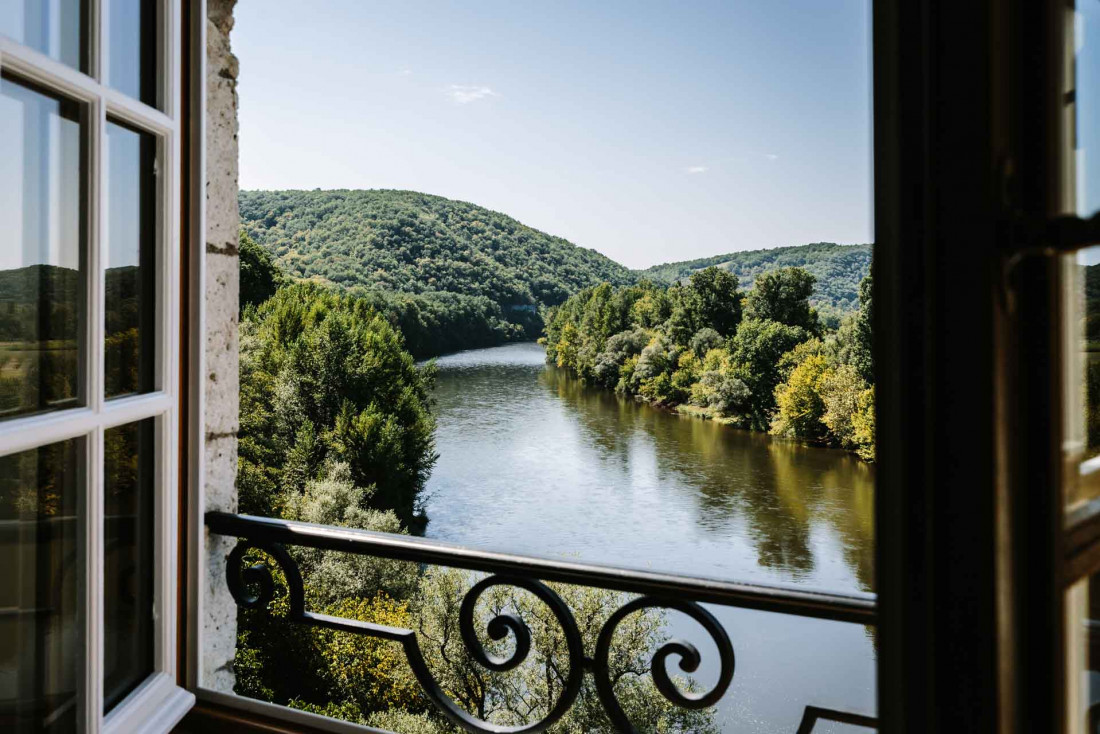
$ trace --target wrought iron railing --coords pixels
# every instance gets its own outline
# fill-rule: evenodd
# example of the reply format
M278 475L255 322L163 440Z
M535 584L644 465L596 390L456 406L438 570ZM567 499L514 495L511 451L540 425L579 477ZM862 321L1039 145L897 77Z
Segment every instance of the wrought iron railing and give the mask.
M734 676L735 658L733 645L726 631L702 603L868 625L875 624L875 600L869 596L851 596L536 558L472 549L428 539L211 511L205 516L209 532L240 539L226 561L226 580L237 605L250 609L264 608L274 597L275 581L265 563L248 564L246 554L253 549L265 552L282 569L288 593L288 621L399 642L415 677L427 697L455 725L469 732L543 732L564 716L576 701L586 672L593 676L597 696L618 731L636 732L617 699L609 672L610 647L616 628L627 616L642 610L656 608L679 611L695 620L709 635L718 649L718 680L709 691L684 693L671 679L665 666L669 657L676 657L683 672L697 671L702 656L692 643L674 639L656 649L649 668L655 687L674 706L702 710L719 702ZM420 649L415 631L311 612L306 609L304 583L296 562L286 550L287 545L470 570L490 574L473 585L463 598L459 613L459 629L470 656L489 671L506 672L522 664L531 650L531 631L520 617L505 613L492 619L485 630L493 640L513 639L512 651L506 658L490 654L481 643L474 622L474 610L481 596L492 587L504 586L527 590L549 608L564 634L568 663L562 694L546 716L534 723L517 727L499 726L476 718L455 703L435 681ZM637 595L613 613L601 627L592 656L588 656L571 609L546 581L618 591ZM832 721L874 728L877 722L873 717L807 705L797 734L809 734L818 721Z

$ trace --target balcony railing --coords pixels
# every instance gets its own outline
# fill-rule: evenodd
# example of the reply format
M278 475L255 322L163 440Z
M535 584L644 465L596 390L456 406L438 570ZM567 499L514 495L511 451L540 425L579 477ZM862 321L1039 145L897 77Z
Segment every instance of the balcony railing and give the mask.
M709 691L684 693L671 679L665 665L669 657L677 658L681 671L693 673L702 661L698 649L688 641L672 640L656 649L649 670L657 690L675 706L701 710L719 702L734 676L734 645L724 628L702 603L868 625L875 624L875 597L842 595L528 557L473 549L428 539L211 511L205 516L209 532L240 539L226 561L226 581L236 604L247 609L263 609L274 597L275 583L270 569L263 563L248 564L246 553L253 549L264 552L280 566L287 588L290 622L364 635L400 643L414 676L427 697L452 724L470 732L543 732L568 712L576 700L586 673L593 676L597 696L618 731L636 732L616 698L609 670L610 647L617 625L634 612L654 608L679 611L696 621L712 639L718 650L718 680ZM474 628L474 610L480 597L492 587L503 586L527 590L549 608L563 632L569 661L562 693L547 715L532 724L508 728L477 719L450 699L434 679L419 646L415 631L307 611L302 575L285 546L296 546L489 573L467 591L460 607L459 626L463 641L471 657L490 672L511 671L523 663L531 649L531 631L522 619L509 613L492 618L485 632L498 642L511 634L514 644L510 656L500 657L487 653ZM594 651L586 651L572 611L546 581L611 590L637 595L611 614L600 629ZM818 721L832 721L875 729L877 721L869 716L806 705L797 733L810 733Z

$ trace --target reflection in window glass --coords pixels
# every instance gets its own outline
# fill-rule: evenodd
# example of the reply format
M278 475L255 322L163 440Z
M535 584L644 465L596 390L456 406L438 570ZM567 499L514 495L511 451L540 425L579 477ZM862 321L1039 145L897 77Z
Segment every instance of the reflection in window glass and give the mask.
M0 5L0 33L81 71L86 71L86 48L84 44L87 6L83 0L4 0Z
M1068 459L1078 470L1067 482L1066 500L1070 521L1075 521L1095 512L1091 502L1100 498L1100 248L1088 248L1077 253L1076 258L1067 258L1065 275L1066 283L1067 344L1065 385L1067 409L1065 413Z
M155 141L153 136L108 122L106 158L108 162L107 238L104 244L106 329L105 362L105 388L107 397L151 391L154 387L155 257Z
M112 87L151 106L156 106L156 36L157 0L112 0L109 6L109 21L110 45L108 50L109 64L109 80Z
M1073 97L1075 110L1075 139L1076 209L1079 216L1088 217L1100 211L1100 3L1093 0L1078 0L1074 26L1075 52L1075 92Z
M0 289L0 419L75 405L80 394L80 333L83 316L82 237L82 136L79 106L5 76L0 79Z
M108 430L104 434L104 560L104 679L105 711L110 710L152 672L154 663L153 600L154 559L153 538L154 508L154 419L146 420Z
M0 555L5 569L0 587L0 723L5 732L65 732L75 730L82 654L78 573L84 563L79 543L78 519L84 488L81 474L83 446L79 440L71 440L0 458Z
M1076 672L1076 685L1068 685L1067 698L1070 720L1069 731L1093 732L1100 731L1100 657L1100 576L1095 575L1079 580L1067 593L1067 615L1068 625L1066 636L1068 669Z

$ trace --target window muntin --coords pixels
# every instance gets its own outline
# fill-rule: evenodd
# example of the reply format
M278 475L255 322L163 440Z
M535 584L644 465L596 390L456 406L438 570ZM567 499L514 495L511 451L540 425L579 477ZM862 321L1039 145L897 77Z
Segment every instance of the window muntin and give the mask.
M0 420L36 412L71 407L80 401L83 352L80 342L84 311L84 175L84 116L79 104L7 75L0 78L0 211L4 225L0 240Z
M0 34L7 35L12 39L80 71L87 71L87 40L88 0L6 0L0 7Z
M83 477L84 441L72 439L0 457L0 550L6 570L4 583L0 584L0 718L12 731L59 732L72 730L76 723L81 669L84 607L79 596L83 583L84 553L80 520L85 499L85 483Z
M153 136L108 120L105 150L107 169L106 208L107 236L103 244L105 299L105 394L108 399L128 394L149 392L154 388L156 299L155 268L156 239L155 194L156 140Z

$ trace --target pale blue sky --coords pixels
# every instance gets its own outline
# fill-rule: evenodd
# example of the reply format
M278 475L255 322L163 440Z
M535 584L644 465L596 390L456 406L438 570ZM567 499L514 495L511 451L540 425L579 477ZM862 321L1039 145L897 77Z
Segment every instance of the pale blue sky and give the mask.
M241 0L232 40L240 62L241 188L397 188L428 192L481 204L635 267L738 250L822 241L869 242L872 234L869 0L756 0L736 2L524 2L497 0L454 2L323 0L308 7L292 0Z

